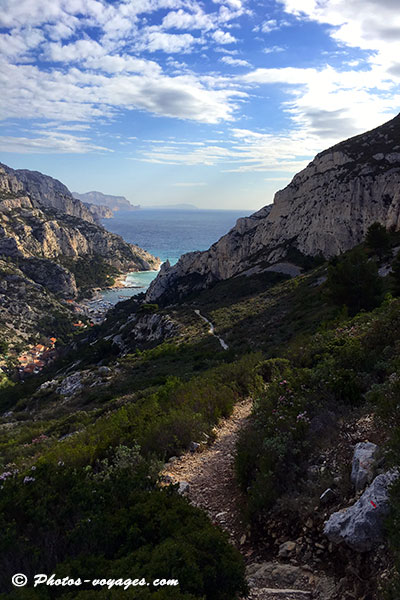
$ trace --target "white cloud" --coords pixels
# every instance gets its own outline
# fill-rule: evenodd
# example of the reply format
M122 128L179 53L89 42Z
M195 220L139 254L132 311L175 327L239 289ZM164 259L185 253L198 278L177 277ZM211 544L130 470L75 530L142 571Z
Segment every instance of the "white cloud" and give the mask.
M189 13L181 9L177 11L171 11L163 18L162 25L164 29L198 29L206 31L216 28L215 19L209 14L205 14L201 9L193 13Z
M148 34L146 39L141 46L150 52L154 52L160 50L170 54L172 53L189 52L194 45L200 42L200 39L196 38L190 34L187 33L183 34L171 34L158 31L150 31Z
M19 31L13 31L10 33L4 33L0 34L0 55L4 56L11 60L28 61L32 60L32 51L40 46L45 38L43 33L41 30L34 28L29 28Z
M218 144L206 143L196 147L183 143L181 145L171 144L169 140L159 140L156 145L153 141L147 149L141 152L141 160L152 163L179 165L190 167L200 165L212 167L218 165L224 172L279 172L288 173L287 177L293 175L308 164L309 160L308 156L314 154L322 149L320 140L315 137L311 138L301 132L284 132L280 134L272 134L240 129L232 129L224 141Z
M148 76L161 75L162 71L161 67L156 62L127 55L108 55L106 56L92 57L85 60L85 65L91 69L95 69L112 74L123 73L139 73Z
M280 27L275 19L269 19L258 25L256 25L253 29L253 31L257 32L268 33L279 29Z
M302 69L289 67L280 69L257 69L243 76L243 81L261 84L285 84L290 97L284 104L284 108L291 116L296 126L311 136L316 136L324 140L325 145L337 142L344 137L354 135L378 125L397 113L400 102L399 88L388 79L383 69L375 67L365 71L337 71L327 65L324 69Z
M85 39L64 45L58 42L49 43L46 48L45 55L48 60L56 62L64 62L68 63L81 61L88 58L104 56L106 52L104 48L97 42L93 40L87 40Z
M240 52L237 50L231 50L224 47L218 47L218 46L214 48L214 51L218 53L221 53L229 55L236 55Z
M263 53L267 54L284 52L286 49L286 48L276 45L275 45L271 47L267 47L263 49Z
M249 67L250 65L251 64L247 61L242 59L235 59L228 55L229 56L224 56L219 60L224 63L233 66L242 66Z
M375 53L371 60L372 64L378 64L384 67L390 72L390 68L396 61L400 48L399 42L400 36L400 14L398 0L335 0L304 0L300 6L297 0L278 0L287 12L301 19L306 18L322 24L327 24L332 26L330 33L335 40L349 47L357 47L367 51L372 49Z
M31 119L45 118L50 120L79 121L89 122L100 116L112 116L117 109L144 110L157 115L210 123L231 119L237 107L235 99L245 95L233 88L213 89L203 84L193 75L185 75L169 77L161 73L137 74L116 73L111 76L100 73L85 72L72 68L65 72L58 71L44 72L34 65L10 65L2 64L0 68L0 84L3 90L0 100L0 119L13 118L17 117ZM207 84L213 85L213 78L208 78Z
M235 10L239 10L243 9L245 2L242 0L214 0L212 1L216 4L221 4L223 3L227 5L231 8Z
M90 152L111 152L111 150L94 144L87 137L77 137L72 135L50 132L38 138L17 137L9 136L0 136L0 150L7 152L11 152L27 154L84 154Z
M213 32L212 37L218 44L227 44L236 43L237 41L229 32L225 32L221 30L216 30L218 31Z

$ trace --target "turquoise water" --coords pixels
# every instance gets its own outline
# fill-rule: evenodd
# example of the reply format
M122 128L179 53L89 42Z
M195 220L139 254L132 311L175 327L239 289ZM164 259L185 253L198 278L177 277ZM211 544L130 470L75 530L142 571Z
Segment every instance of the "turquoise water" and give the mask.
M107 230L120 235L128 242L136 244L160 258L163 262L168 259L174 265L182 254L197 250L206 250L233 227L239 217L248 216L251 212L228 210L150 210L142 209L137 211L123 212L116 212L114 218L102 221ZM139 286L120 290L108 290L102 293L103 298L110 302L115 303L145 291L156 276L157 271L132 273L128 275L125 284L129 286Z

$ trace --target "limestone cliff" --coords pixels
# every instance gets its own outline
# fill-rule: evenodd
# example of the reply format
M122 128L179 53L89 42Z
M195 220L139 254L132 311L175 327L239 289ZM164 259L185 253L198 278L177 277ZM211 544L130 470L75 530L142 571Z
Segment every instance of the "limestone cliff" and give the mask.
M73 197L71 193L66 186L59 181L51 177L38 172L23 169L15 170L5 165L0 163L0 191L29 197L34 207L48 207L57 210L57 212L77 217L93 223L100 221L95 211L91 211L89 207L79 200Z
M9 258L30 278L52 292L67 297L74 297L77 292L73 266L77 259L97 260L110 266L119 271L133 271L153 269L159 267L159 260L144 250L135 245L126 243L120 236L111 233L93 221L92 213L82 202L73 198L63 184L47 176L27 171L17 171L2 165L0 169L0 256ZM87 217L85 210L91 215L92 221Z
M106 194L96 191L92 191L81 194L73 191L73 196L85 203L89 202L93 206L100 206L107 207L112 212L121 210L126 211L136 210L140 209L140 205L134 205L129 202L125 196L118 196Z
M21 258L28 258L32 257L49 259L57 261L58 257L69 257L76 258L84 256L99 256L118 270L147 270L158 267L159 261L149 253L137 246L127 243L119 236L106 231L103 227L69 215L61 215L48 209L35 208L31 199L25 196L0 200L0 255Z
M319 154L304 170L297 174L286 188L276 193L273 204L262 209L248 218L239 219L235 227L207 251L185 254L175 266L163 265L161 272L148 291L147 300L169 302L193 290L205 288L219 280L228 278L254 267L263 268L283 260L294 250L308 256L322 255L329 257L351 248L363 239L370 224L377 221L389 228L400 229L400 116L371 131L342 142Z
M89 292L95 286L107 285L110 276L119 271L134 271L158 268L160 261L149 253L135 245L126 243L120 236L110 233L95 221L91 207L73 198L67 188L56 180L36 172L14 170L0 164L0 335L9 341L11 345L34 339L43 329L45 323L52 323L53 331L57 332L57 323L63 325L63 319L67 319L68 309L62 299L71 299L82 293ZM102 207L95 206L95 212Z
M100 221L102 219L108 219L113 217L113 212L108 206L102 205L97 205L84 202L83 204L85 205L94 216L96 220Z

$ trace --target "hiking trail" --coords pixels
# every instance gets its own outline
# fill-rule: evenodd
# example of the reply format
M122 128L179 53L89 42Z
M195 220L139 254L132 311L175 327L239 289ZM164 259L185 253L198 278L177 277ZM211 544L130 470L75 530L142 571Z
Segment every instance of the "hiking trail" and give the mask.
M199 312L201 311L195 308L194 312L204 321L209 325L209 333L218 339L219 342L221 346L224 350L228 350L229 346L228 345L223 339L222 337L218 336L215 332L215 327L212 322Z
M215 430L216 434L214 443L194 452L189 451L165 465L162 475L170 483L188 483L188 489L185 494L191 504L205 510L212 521L228 533L231 543L239 549L243 556L246 564L250 593L247 600L295 600L317 598L322 600L323 596L313 595L311 590L316 578L308 569L286 563L281 563L272 558L267 562L258 555L258 551L253 547L248 528L242 515L242 508L244 504L244 497L236 482L234 468L234 460L236 444L239 434L250 417L252 406L252 399L247 399L236 404L231 416L222 420Z

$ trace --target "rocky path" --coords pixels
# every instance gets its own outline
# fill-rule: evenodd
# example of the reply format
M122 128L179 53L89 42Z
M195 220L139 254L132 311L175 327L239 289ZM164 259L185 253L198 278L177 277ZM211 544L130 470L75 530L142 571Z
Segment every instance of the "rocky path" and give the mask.
M168 482L181 483L181 487L192 504L201 508L207 512L212 521L227 532L231 541L241 552L246 562L250 593L248 600L296 600L321 597L312 595L311 588L315 576L300 567L274 561L263 562L252 545L241 511L243 504L243 498L235 480L234 471L234 457L236 442L240 431L246 423L252 409L252 399L247 399L236 405L231 417L223 420L216 430L216 437L214 442L200 451L188 452L167 465L162 474Z
M209 325L209 333L217 338L221 346L224 350L228 350L228 344L224 341L222 337L218 336L215 332L215 328L212 322L199 312L201 311L195 308L194 312L204 321Z

